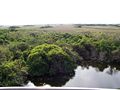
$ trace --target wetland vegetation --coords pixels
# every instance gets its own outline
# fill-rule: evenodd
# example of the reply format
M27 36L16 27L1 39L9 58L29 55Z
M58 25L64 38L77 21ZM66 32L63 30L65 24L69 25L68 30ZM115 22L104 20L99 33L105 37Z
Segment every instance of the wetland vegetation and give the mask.
M75 75L75 70L79 65L82 66L88 66L92 65L94 67L100 67L99 71L102 71L109 66L113 66L119 70L120 70L120 29L119 25L58 25L48 26L50 25L43 26L39 26L30 25L26 26L20 26L0 27L0 34L0 86L22 86L29 80L44 83L48 82L50 84L54 86L63 86L69 79ZM36 81L35 79L38 78L43 77L43 76L48 78L43 80L43 78L39 79ZM62 77L57 80L53 77L55 77L57 76ZM54 78L56 81L55 83L51 83ZM61 84L59 83L57 82L61 82ZM34 80L33 77L35 78Z

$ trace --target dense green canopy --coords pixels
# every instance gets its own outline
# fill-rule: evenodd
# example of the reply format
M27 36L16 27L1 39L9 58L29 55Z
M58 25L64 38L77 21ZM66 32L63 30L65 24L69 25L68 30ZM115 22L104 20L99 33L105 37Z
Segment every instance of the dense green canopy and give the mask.
M74 71L75 66L74 62L73 62L68 54L64 51L63 50L62 48L56 45L52 44L44 44L42 45L36 46L36 47L32 49L28 57L28 59L29 71L30 75L36 76L47 75L65 74L66 74L70 73Z

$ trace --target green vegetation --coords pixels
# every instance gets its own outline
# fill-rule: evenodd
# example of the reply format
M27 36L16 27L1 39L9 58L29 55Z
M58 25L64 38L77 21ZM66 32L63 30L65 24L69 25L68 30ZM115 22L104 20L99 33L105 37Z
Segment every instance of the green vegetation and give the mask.
M29 76L54 76L58 74L64 75L65 74L69 74L73 73L76 65L81 63L81 61L86 60L108 63L114 62L115 63L120 63L120 35L119 37L120 31L118 30L93 30L95 29L88 30L84 27L74 28L74 30L63 31L57 30L55 31L53 27L42 28L36 29L29 29L29 30L11 26L7 29L4 29L0 30L0 86L5 86L22 85L24 82L26 77Z
M25 77L23 76L28 73L26 72L27 70L27 68L23 66L23 65L22 61L18 60L14 60L16 61L7 61L1 64L0 67L0 86L16 86L24 84Z
M28 59L29 71L30 75L35 76L52 75L67 74L73 72L74 72L75 65L73 61L71 59L69 55L64 51L63 50L62 48L56 45L52 44L45 44L37 46L36 47L32 49L28 57Z

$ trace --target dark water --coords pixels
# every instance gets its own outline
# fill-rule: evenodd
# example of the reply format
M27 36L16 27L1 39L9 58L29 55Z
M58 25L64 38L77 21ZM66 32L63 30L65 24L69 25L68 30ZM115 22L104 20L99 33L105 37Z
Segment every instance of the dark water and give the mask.
M53 77L45 78L47 77L41 78L33 78L29 81L32 81L30 82L25 86L41 86L46 85L51 86L70 87L81 87L98 88L120 88L120 69L119 65L114 65L110 66L112 65L100 64L81 64L83 65L79 65L75 70L75 74L74 74L67 76L60 76L58 75L57 77Z

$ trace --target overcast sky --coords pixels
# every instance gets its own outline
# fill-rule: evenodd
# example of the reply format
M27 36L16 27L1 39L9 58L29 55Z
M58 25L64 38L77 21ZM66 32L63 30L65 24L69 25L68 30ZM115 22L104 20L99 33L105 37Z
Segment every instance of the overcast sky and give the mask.
M84 23L111 23L115 24L116 23L120 23L120 0L0 0L0 25L13 25L32 24L67 24Z

